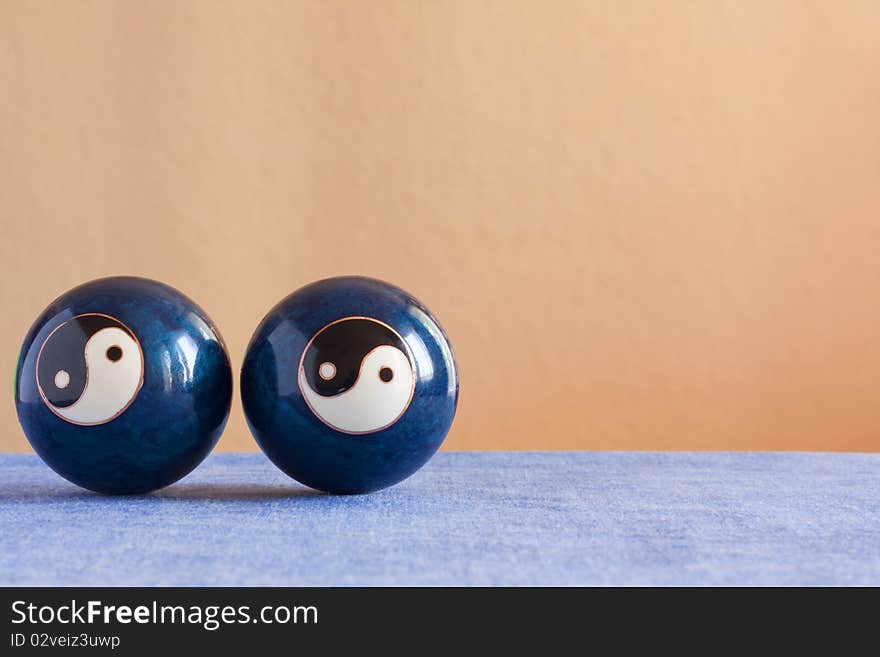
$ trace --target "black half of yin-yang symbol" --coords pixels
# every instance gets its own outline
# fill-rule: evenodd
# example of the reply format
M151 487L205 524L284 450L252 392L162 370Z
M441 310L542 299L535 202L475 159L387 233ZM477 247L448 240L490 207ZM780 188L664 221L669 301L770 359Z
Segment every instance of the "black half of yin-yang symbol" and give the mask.
M56 328L46 339L41 348L37 360L37 383L43 399L52 412L68 422L83 425L103 424L120 415L134 400L143 382L144 363L141 346L132 331L117 319L102 314L90 313L77 316Z
M415 372L406 344L399 334L386 324L373 319L361 317L350 317L333 322L319 331L308 344L301 360L298 376L300 389L309 407L320 420L343 433L358 434L371 433L386 428L398 420L406 410L412 398L415 384Z

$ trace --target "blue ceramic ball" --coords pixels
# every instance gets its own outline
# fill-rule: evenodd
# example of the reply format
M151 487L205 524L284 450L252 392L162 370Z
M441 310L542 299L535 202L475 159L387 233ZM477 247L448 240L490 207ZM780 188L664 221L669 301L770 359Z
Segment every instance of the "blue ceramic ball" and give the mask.
M226 423L231 403L232 377L227 350L219 333L204 311L177 290L156 281L132 277L109 277L80 285L54 300L36 320L24 340L16 369L15 394L18 417L26 435L37 454L61 476L82 487L106 494L137 494L170 485L194 469L214 447Z
M443 329L425 306L405 291L381 281L363 277L341 277L318 281L300 289L277 304L259 324L247 349L241 373L242 400L247 421L260 447L280 469L307 486L327 492L345 494L370 492L396 484L420 469L437 450L451 427L457 404L459 385L454 355Z

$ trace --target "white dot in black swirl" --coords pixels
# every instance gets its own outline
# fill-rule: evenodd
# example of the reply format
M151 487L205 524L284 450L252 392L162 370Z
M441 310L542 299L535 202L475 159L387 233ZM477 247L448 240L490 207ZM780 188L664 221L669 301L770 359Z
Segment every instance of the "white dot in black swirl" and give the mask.
M415 382L414 367L406 344L400 335L389 326L375 319L363 317L347 317L325 326L310 340L303 353L298 374L299 387L308 406L321 421L340 432L352 434L368 434L384 429L396 422L407 409L412 398Z
M54 329L42 344L37 360L37 382L42 399L54 414L71 423L82 425L96 425L108 422L121 414L137 396L143 381L144 364L141 346L132 331L119 320L104 314L89 313L77 316Z

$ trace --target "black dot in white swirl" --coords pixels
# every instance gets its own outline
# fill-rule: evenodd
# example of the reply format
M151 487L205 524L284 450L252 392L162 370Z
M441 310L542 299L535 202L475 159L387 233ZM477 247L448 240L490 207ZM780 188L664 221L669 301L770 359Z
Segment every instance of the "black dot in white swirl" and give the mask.
M336 321L324 327L310 340L303 353L298 374L299 387L307 404L316 416L327 425L343 433L356 434L372 433L388 427L399 419L410 405L415 385L415 373L406 344L399 334L386 324L374 319L363 317L348 317Z
M137 395L143 381L144 364L141 346L132 331L117 319L103 314L91 313L79 315L57 327L46 339L41 348L37 360L37 382L42 398L53 413L72 424L93 425L106 423L118 416L128 407Z

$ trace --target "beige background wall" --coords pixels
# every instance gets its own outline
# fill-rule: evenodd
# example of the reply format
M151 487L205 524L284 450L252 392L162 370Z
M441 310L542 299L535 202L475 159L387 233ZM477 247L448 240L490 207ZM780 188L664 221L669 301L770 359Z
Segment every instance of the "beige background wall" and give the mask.
M880 450L880 3L871 1L463 2L43 2L0 0L0 369L11 382L20 340L37 313L58 293L92 277L126 272L162 279L194 297L214 317L229 343L236 372L251 331L273 303L303 283L332 274L363 273L394 281L422 298L444 323L457 351L463 384L460 411L446 448L845 449ZM26 450L8 390L0 411L0 450ZM253 449L237 399L221 449Z

